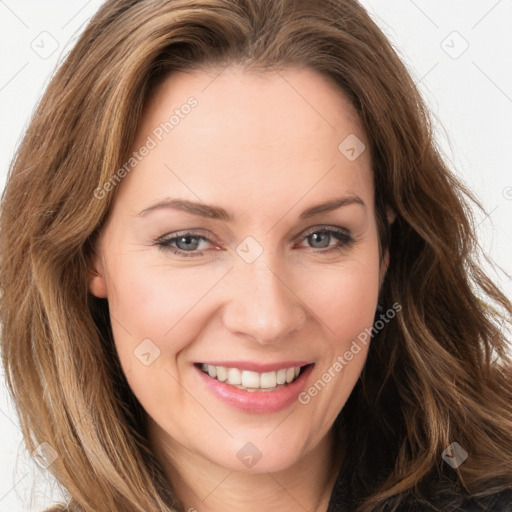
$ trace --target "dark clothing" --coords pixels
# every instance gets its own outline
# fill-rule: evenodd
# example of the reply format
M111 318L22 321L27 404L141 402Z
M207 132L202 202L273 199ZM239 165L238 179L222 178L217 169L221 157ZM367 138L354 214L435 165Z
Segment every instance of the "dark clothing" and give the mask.
M357 505L392 473L400 440L406 437L399 420L402 416L393 393L382 399L381 403L382 409L366 405L360 395L360 383L358 383L342 411L335 422L336 442L337 446L346 446L346 452L341 458L343 462L332 492L327 512L355 512ZM395 496L389 499L380 507L375 508L377 512L512 512L512 489L482 498L470 498L460 484L456 471L441 459L439 468L417 486L418 494L414 495L411 489L406 496Z
M512 492L504 492L477 500L473 499L466 499L460 506L450 507L440 502L433 501L431 505L421 504L410 499L405 504L401 505L394 509L392 504L382 509L382 512L481 512L485 511L494 512L512 512ZM356 509L353 493L351 492L350 479L341 472L335 484L329 503L328 512L354 512Z

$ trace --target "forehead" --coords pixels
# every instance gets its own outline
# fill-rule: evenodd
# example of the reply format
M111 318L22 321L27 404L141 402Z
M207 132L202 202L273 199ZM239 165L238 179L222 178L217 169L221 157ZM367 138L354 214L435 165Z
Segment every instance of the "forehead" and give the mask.
M131 195L135 202L150 196L156 198L172 195L186 196L190 200L218 201L254 200L261 207L286 197L291 205L307 193L312 200L317 196L322 199L345 191L365 196L372 203L373 191L369 152L362 149L369 144L356 111L341 90L328 78L309 69L286 69L278 71L249 71L232 66L227 68L171 73L157 88L147 102L133 150L148 144L150 139L152 148L123 181L119 195Z

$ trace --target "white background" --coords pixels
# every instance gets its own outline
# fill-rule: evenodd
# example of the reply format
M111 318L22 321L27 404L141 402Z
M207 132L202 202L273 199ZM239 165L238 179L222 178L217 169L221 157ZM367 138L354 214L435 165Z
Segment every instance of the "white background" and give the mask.
M512 0L363 0L363 4L392 41L410 69L433 112L439 141L444 153L455 170L483 202L488 215L479 215L479 235L484 249L504 272L497 272L487 267L492 277L512 296L512 283L506 273L512 273L512 227L509 220L512 215L512 26ZM54 0L42 2L23 0L0 0L0 178L2 189L10 161L36 104L57 64L102 2L98 0ZM32 462L23 446L17 419L0 373L0 512L41 511L59 496L56 487L49 482L47 472Z

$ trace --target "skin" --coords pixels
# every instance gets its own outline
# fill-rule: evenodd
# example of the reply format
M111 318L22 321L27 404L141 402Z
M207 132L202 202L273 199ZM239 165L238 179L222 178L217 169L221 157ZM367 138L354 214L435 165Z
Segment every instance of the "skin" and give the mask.
M111 212L103 229L91 269L90 292L108 299L117 351L128 382L147 413L150 441L186 511L257 511L264 504L265 511L326 510L336 474L328 471L332 450L332 424L348 398L363 368L369 346L365 346L306 406L297 401L282 411L264 414L241 411L221 402L199 380L191 364L207 360L248 360L262 363L290 360L315 361L306 389L316 382L350 346L353 340L373 323L380 288L387 267L388 253L380 260L370 156L367 150L351 162L337 147L350 134L355 134L368 147L366 135L353 107L338 88L326 78L308 69L256 72L232 66L222 71L213 69L171 74L153 94L144 112L134 150L143 145L153 130L192 95L199 103L118 185ZM235 217L233 222L204 218L166 207L140 215L141 211L169 197L220 205ZM203 255L188 257L176 255L155 243L159 238L188 230L208 238L192 248ZM306 208L347 195L357 195L365 204L352 204L301 221L298 216ZM161 351L151 365L143 365L133 352L147 338ZM308 235L333 227L349 231L354 243L345 245L332 236L317 242ZM235 250L250 235L263 251L256 260L248 264ZM237 458L237 452L249 442L256 446L262 458L249 469Z

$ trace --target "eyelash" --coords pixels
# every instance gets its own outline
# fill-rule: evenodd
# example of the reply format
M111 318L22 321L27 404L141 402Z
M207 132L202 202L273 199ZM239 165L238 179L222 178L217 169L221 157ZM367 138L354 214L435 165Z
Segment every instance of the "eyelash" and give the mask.
M326 234L338 240L342 244L325 249L316 249L312 248L313 252L318 253L330 253L334 251L340 251L351 246L355 241L354 239L348 231L338 228L324 228L322 229L316 229L307 233L307 234L302 237L305 239L314 234ZM171 245L173 243L182 238L195 238L200 240L211 241L198 233L190 232L181 232L170 238L160 238L155 241L155 244L165 251L169 251L180 256L189 257L198 257L203 256L203 252L188 251L184 251Z

